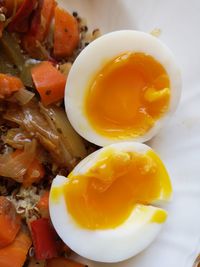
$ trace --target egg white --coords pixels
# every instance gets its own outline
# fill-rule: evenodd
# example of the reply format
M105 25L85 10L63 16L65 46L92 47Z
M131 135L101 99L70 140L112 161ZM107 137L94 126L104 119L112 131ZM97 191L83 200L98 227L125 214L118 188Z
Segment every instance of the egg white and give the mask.
M179 69L176 64L172 53L165 44L155 37L149 34L142 32L130 30L123 30L109 33L97 39L87 46L80 54L75 61L70 71L66 85L65 96L65 106L68 117L75 130L82 136L89 141L100 146L104 146L113 143L124 141L131 141L144 142L152 138L175 110L179 102L181 90L181 78ZM156 121L155 125L147 132L144 135L136 137L130 137L125 140L122 138L113 138L104 136L94 130L84 112L84 105L85 93L92 79L105 64L117 56L126 52L141 52L150 55L158 61L164 67L170 78L171 90L171 96L169 109L163 116L163 117Z
M118 262L129 258L137 254L147 247L156 237L162 228L163 223L159 223L151 222L151 217L160 209L152 206L145 206L138 204L129 217L124 223L114 229L96 230L90 230L81 228L73 219L69 213L67 207L63 193L56 202L51 195L52 189L63 185L67 182L67 178L58 175L53 181L50 196L50 204L49 202L51 220L58 234L65 243L75 252L84 257L95 261L106 262ZM131 142L125 142L108 146L97 151L87 157L78 164L73 171L73 175L85 173L90 167L94 165L104 151L111 148L117 151L136 152L143 154L152 149L143 144ZM170 199L160 195L160 200L168 201Z

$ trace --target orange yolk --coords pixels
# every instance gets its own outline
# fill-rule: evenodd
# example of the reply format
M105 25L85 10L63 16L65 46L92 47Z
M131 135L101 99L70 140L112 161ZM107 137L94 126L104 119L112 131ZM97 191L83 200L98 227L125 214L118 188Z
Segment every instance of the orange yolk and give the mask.
M117 227L127 219L138 203L146 205L151 204L154 200L159 199L161 194L171 194L171 186L167 172L163 164L157 155L153 152L149 151L144 155L136 153L116 152L110 150L105 152L101 156L97 161L95 165L88 170L85 174L73 175L73 171L69 176L69 180L65 185L63 190L68 210L71 215L79 226L88 229L108 229ZM162 214L158 214L153 218L154 222L161 223L165 219ZM54 198L60 194L60 190L55 190L54 194ZM165 188L165 193L163 193L163 188Z
M119 56L108 63L100 70L92 80L86 94L85 101L85 110L86 116L94 129L101 134L108 137L117 138L136 137L145 134L164 113L168 110L170 98L170 83L168 75L163 66L151 56L141 53L126 53Z

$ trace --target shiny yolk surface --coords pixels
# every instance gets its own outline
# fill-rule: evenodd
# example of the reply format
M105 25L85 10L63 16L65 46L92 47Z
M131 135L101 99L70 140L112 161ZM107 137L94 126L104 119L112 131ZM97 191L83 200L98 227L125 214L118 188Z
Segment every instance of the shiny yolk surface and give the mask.
M129 136L133 137L142 135L147 132L162 115L168 110L170 98L170 83L168 75L166 71L161 64L152 57L142 53L126 53L119 56L108 63L100 70L92 80L86 94L85 101L85 114L93 128L104 136L122 138Z
M79 226L88 229L104 229L115 228L124 222L129 216L137 204L142 204L147 205L159 198L161 194L171 194L171 186L168 175L162 162L154 152L150 151L144 155L136 153L116 152L110 150L101 155L101 156L94 166L89 169L85 174L77 175L73 175L73 171L69 176L69 179L63 189L66 202L69 212ZM162 223L165 219L162 213L157 213L152 220L158 223Z

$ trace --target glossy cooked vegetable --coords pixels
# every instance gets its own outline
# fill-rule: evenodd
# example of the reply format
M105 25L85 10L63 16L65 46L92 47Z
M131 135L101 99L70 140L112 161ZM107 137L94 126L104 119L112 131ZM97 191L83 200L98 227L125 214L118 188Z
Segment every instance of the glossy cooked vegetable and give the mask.
M65 10L64 10L58 6L57 6L55 10L55 20L54 41L54 55L56 58L60 58L68 56L71 56L73 52L78 46L80 38L79 35L79 30L77 20L70 14Z
M6 197L2 196L0 196L0 249L8 245L13 242L20 228L21 224L21 219L19 215L17 215L16 210L14 206Z
M57 256L58 255L57 250L56 240L56 236L55 232L50 224L50 223L49 219L45 218L41 218L30 223L31 227L32 237L35 250L35 255L37 260L44 260L53 258Z
M31 143L27 143L24 148L23 152L18 155L15 155L15 151L14 153L9 153L1 154L0 157L0 176L9 177L18 182L22 183L24 178L24 176L32 162L36 155L36 142L34 139Z
M33 258L31 258L29 263L28 266L29 267L46 267L46 261L40 261L36 260L33 256Z
M38 1L39 0L24 0L21 4L16 13L12 19L8 26L8 30L11 32L21 32L19 33L27 32L28 30L30 17Z
M68 259L61 257L59 258L52 259L47 261L47 263L46 267L87 267L87 265L82 264Z
M54 16L54 12L56 4L55 0L44 0L39 2L38 6L34 13L34 15L32 19L30 29L27 34L26 33L22 39L22 40L23 47L25 50L31 57L40 59L45 57L44 50L41 50L42 46L41 47L42 44L45 40L49 32L51 22ZM47 54L47 58L49 57Z
M36 94L24 88L22 88L13 95L13 100L16 100L20 105L24 105L28 104L35 95Z
M60 166L67 167L70 171L73 167L79 160L87 155L87 152L84 145L83 139L75 132L70 124L64 111L62 108L50 106L45 108L42 104L39 104L34 101L23 107L17 105L9 104L7 111L3 116L3 118L9 121L16 123L23 129L29 133L32 138L36 138L41 145L48 151L57 165ZM0 162L0 172L1 170L1 160Z
M38 208L40 213L43 218L49 218L49 191L46 191L41 197L38 203L37 204L37 208Z
M14 67L21 71L25 63L25 59L21 51L21 49L18 42L17 42L16 38L6 31L5 30L2 37L0 40L1 47L3 50L3 51L14 65Z
M3 22L0 22L0 38L1 38L3 34L4 24Z
M24 86L20 79L16 77L0 73L0 99L2 99L10 97L13 93L18 91L23 88L24 88Z
M3 136L2 139L3 140L5 144L7 144L11 147L15 149L23 150L25 147L25 145L31 143L31 137L25 132L20 128L12 128L7 131L6 135Z
M33 81L38 92L39 92L41 99L41 101L45 106L59 101L59 100L63 99L66 80L66 77L57 70L50 62L45 61L40 64L32 68L31 72L32 74Z
M29 235L26 231L22 230L20 230L20 231L13 242L9 245L5 247L0 249L0 266L3 267L21 267L23 266L26 259L26 256L30 247L32 243L31 239Z

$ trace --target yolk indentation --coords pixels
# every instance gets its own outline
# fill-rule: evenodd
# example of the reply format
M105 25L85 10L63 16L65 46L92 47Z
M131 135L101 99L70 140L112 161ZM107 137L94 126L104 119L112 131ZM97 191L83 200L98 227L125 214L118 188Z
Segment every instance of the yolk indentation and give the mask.
M145 134L164 113L168 110L170 98L170 83L168 75L163 66L151 56L141 53L126 53L119 56L108 63L100 70L92 80L86 94L85 101L85 113L90 123L95 130L105 136L115 138L135 137Z
M117 152L111 149L101 154L101 155L96 164L88 170L85 174L75 175L71 173L68 178L69 179L64 188L64 194L68 210L71 215L80 226L87 229L107 229L116 227L123 223L129 216L137 204L149 205L163 194L167 197L171 194L171 184L166 170L163 164L157 155L153 152L149 151L145 154L122 152ZM160 223L162 220L164 214L161 214L162 218L158 214L152 218L155 222Z

